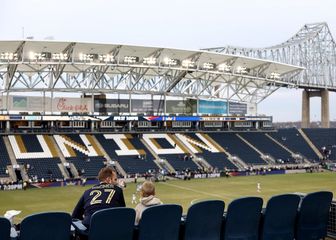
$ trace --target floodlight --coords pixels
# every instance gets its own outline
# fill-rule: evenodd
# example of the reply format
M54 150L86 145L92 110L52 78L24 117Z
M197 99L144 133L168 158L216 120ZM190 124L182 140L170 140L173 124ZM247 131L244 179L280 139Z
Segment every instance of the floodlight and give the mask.
M79 60L82 61L87 62L91 62L98 59L98 54L91 53L87 54L83 53L80 53L79 56Z
M14 60L18 60L18 56L17 53L6 52L2 52L0 55L0 60L10 61Z
M133 64L139 62L139 57L135 56L125 56L124 59L124 63L131 64Z
M104 55L99 55L99 61L108 63L109 61L109 63L114 62L114 56L110 54L102 54Z
M215 69L216 65L217 64L211 63L205 62L207 63L203 63L203 69L210 70L211 70Z
M163 59L163 63L164 65L173 66L179 65L180 61L181 60L176 59L172 59L167 57Z
M238 66L236 69L236 73L240 74L244 74L248 73L248 71L246 67Z
M68 59L68 54L66 53L53 53L52 55L52 59L54 60L58 60L63 61Z
M222 65L221 63L218 67L219 72L220 71L229 72L231 71L231 66L228 65L224 63Z
M147 57L143 58L143 63L149 65L155 65L157 61L157 59L153 57Z
M187 60L183 60L182 63L182 67L189 68L194 68L195 66L195 62L190 60L191 59L185 59Z
M34 60L40 61L43 60L47 60L51 59L52 55L50 52L45 52L37 53L32 51L30 52L29 53L29 59Z
M270 78L273 79L280 79L280 74L275 72L273 72L270 74Z

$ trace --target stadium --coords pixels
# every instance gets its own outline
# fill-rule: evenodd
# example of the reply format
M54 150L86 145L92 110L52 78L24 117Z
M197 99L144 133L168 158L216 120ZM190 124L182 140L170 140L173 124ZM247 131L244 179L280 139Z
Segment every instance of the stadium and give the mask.
M77 228L70 230L71 221L53 219L53 212L65 212L68 218L76 203L85 190L98 183L97 176L101 168L108 167L115 169L124 192L127 207L135 207L131 195L138 196L137 189L145 179L155 182L157 193L164 205L145 212L140 224L134 228L134 217L127 208L115 230L121 239L295 239L319 239L336 236L336 203L332 201L332 193L336 193L335 181L336 159L336 128L330 128L329 106L334 109L335 103L329 101L329 95L336 91L336 64L335 42L326 23L306 24L288 41L272 47L253 49L232 46L194 50L128 45L73 42L24 40L20 41L0 41L0 84L1 88L0 107L0 213L14 208L23 212L14 219L16 223L21 223L22 239L66 239L77 232L88 235L90 239L105 239L101 228L91 228L89 233ZM257 105L281 88L302 88L302 128L274 128L272 116L259 114ZM321 128L310 128L310 97L321 97ZM7 222L0 218L0 239L9 239L9 232L5 230ZM58 233L52 236L53 226L59 226ZM96 221L121 213L112 212ZM50 212L40 217L39 212ZM66 238L61 238L61 232L65 232ZM267 208L261 215L261 207Z

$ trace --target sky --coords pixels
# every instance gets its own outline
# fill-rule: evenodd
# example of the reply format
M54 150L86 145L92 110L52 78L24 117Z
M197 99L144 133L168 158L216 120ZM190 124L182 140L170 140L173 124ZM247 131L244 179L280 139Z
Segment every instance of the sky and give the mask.
M205 0L169 0L165 1L157 0L59 0L55 1L43 0L0 0L0 40L15 40L34 35L34 39L41 40L51 36L56 40L94 42L151 46L190 49L194 50L202 48L223 46L230 45L246 47L267 47L284 42L292 36L306 23L327 22L332 33L336 38L336 19L335 14L336 4L335 0ZM280 89L258 105L258 113L273 116L275 122L284 121L297 121L301 119L301 100L302 90ZM320 120L320 98L312 98L311 103L311 120ZM336 120L336 93L330 93L330 112L331 120Z

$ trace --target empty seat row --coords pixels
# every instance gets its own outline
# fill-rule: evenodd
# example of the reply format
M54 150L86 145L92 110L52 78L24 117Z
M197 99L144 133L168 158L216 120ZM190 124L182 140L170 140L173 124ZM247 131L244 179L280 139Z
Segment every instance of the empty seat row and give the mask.
M186 216L182 218L182 207L174 204L167 204L150 207L144 210L139 225L134 226L135 218L135 210L130 208L115 208L98 211L92 215L90 229L83 229L74 224L78 236L84 236L90 240L112 239L119 240L132 240L136 239L143 240L199 240L203 239L210 240L294 240L315 240L325 238L327 234L327 222L333 193L324 191L308 194L302 200L299 195L289 194L274 196L268 202L266 208L262 211L263 200L258 197L247 197L234 200L229 205L226 213L224 213L225 202L218 200L212 200L196 203L189 208ZM71 234L70 229L71 220L69 213L43 213L27 217L21 222L20 240L33 239L47 239L56 240L69 239ZM4 219L0 219L0 239L9 240L9 224Z

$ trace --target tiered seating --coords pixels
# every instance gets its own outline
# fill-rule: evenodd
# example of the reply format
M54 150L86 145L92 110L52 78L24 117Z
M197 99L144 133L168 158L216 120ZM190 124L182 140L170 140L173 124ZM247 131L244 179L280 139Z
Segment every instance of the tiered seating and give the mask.
M7 165L10 165L11 163L4 141L2 137L0 137L0 177L8 177L8 174L6 174Z
M307 159L314 162L318 160L318 157L301 135L298 131L297 129L293 128L289 129L279 129L278 132L273 132L269 134L282 144L295 153L299 153Z
M187 169L194 170L198 169L198 167L192 160L188 159L185 160L184 157L186 155L176 154L160 154L159 157L168 161L173 167L176 171L182 171Z
M26 147L27 152L42 152L43 150L40 143L39 142L36 135L31 135L26 134L28 135L20 135L23 142L25 149Z
M102 156L89 156L82 152L77 149L73 148L73 152L74 151L76 156L68 157L66 157L66 161L73 163L81 176L90 178L94 178L97 177L99 170L104 167L104 161L106 161L106 159ZM79 134L67 134L66 137L77 144L79 144L84 147L85 145Z
M61 163L59 158L40 158L38 159L17 159L18 163L27 166L29 165L29 169L27 169L27 171L29 178L31 178L37 176L39 179L44 178L45 180L50 179L63 179L62 173L61 172L57 164Z
M194 170L198 169L198 166L191 160L186 158L186 154L159 154L159 157L164 159L168 161L173 167L176 171L182 171L187 169ZM163 138L156 138L155 141L160 145L162 149L170 149L174 147L165 139Z
M52 179L59 179L63 178L60 170L57 164L62 163L58 157L53 156L47 143L42 135L15 135L17 136L10 135L9 138L12 147L18 163L26 166L30 166L27 171L29 177L37 176L37 178Z
M243 161L248 164L253 165L257 165L266 164L266 163L255 150L250 147L243 141L238 137L237 137L235 133L209 133L209 136L213 138L213 139L230 153L237 156Z
M336 161L336 129L330 129L332 128L328 129L303 129L303 130L310 139L319 150L321 150L323 146L324 147L325 147L329 150L331 150L331 156L328 158L331 160Z
M212 152L202 148L202 153L197 153L196 155L201 158L205 159L212 167L217 168L220 170L225 169L237 169L237 167L229 161L225 153L221 152ZM195 133L189 133L184 135L190 136L194 139L198 139Z
M263 133L257 132L245 132L243 133L239 133L241 136L252 144L259 150L265 154L268 154L272 156L275 160L279 160L280 159L288 163L294 163L294 161L290 153L287 151L282 147L275 143L270 139Z
M130 135L128 139L134 148L134 149L141 150L142 154L139 159L139 154L121 155L123 156L117 154L116 151L121 149L113 139L106 139L104 134L97 134L95 136L112 160L116 160L122 167L126 172L130 174L140 173L146 173L148 170L153 169L157 170L158 168L156 164L152 161L155 160L154 156L148 151L141 141L141 140L137 134Z

